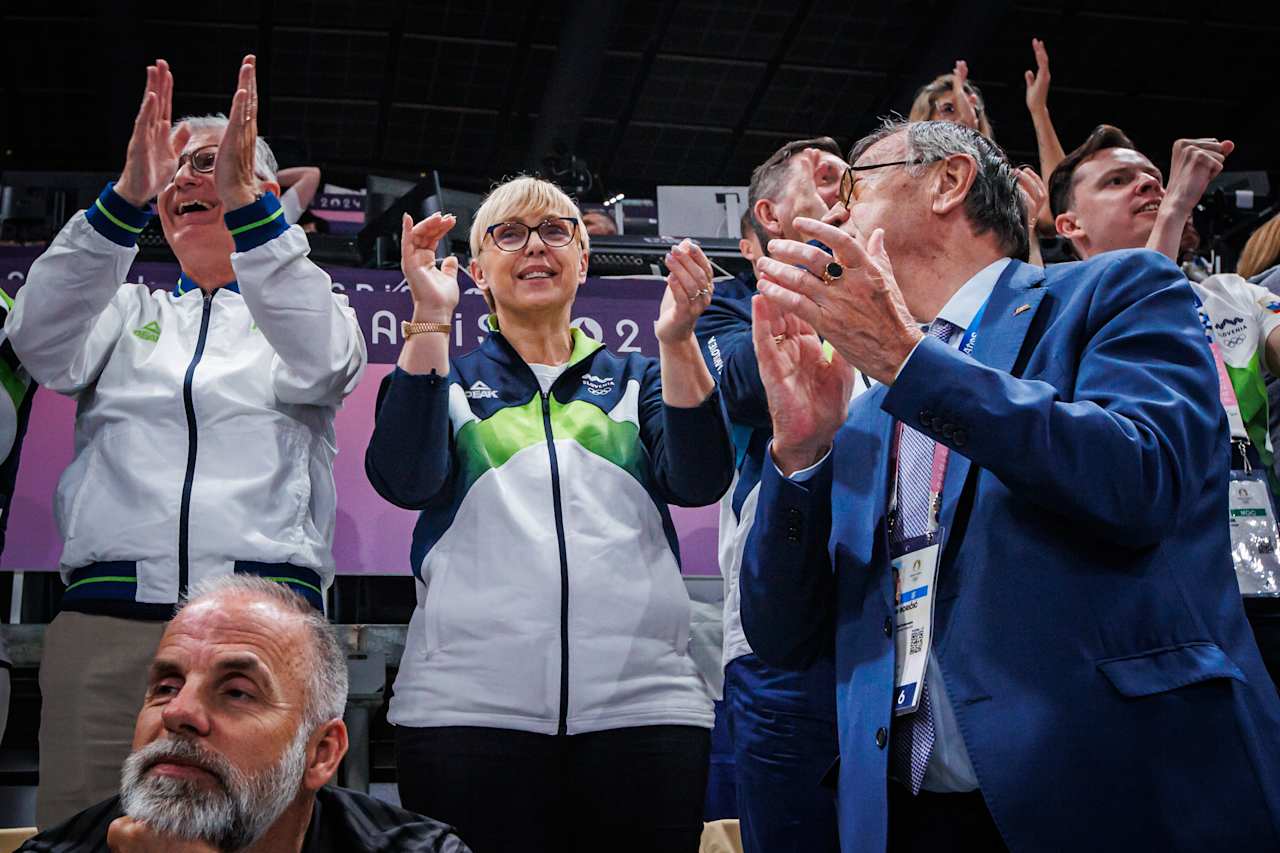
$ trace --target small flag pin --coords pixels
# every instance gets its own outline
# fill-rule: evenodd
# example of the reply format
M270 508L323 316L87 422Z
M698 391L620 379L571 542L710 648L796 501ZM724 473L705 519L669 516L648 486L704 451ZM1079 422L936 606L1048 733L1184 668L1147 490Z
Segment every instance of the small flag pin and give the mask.
M1016 316L1030 309L1031 306L1028 304L1024 304L1014 309L1013 315Z

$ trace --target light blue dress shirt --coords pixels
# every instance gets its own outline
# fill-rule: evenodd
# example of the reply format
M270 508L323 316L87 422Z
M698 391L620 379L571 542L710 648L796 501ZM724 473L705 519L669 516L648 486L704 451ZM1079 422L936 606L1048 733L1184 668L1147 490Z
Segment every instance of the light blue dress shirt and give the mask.
M927 664L926 681L929 685L935 740L933 750L922 785L923 790L943 793L966 792L978 789L978 781L956 720L936 657L931 650ZM1002 258L982 269L964 284L939 311L938 318L949 321L955 328L948 343L957 349L965 333L990 296L995 286L1011 259ZM810 478L816 468L826 460L825 455L822 460L791 475L792 480L802 482ZM976 345L979 339L976 335L971 342Z

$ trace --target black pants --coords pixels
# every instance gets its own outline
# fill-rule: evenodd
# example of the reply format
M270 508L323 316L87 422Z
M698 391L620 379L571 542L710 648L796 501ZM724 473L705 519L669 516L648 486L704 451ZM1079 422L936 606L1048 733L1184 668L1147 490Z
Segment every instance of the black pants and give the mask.
M644 853L696 853L699 846L709 762L710 738L707 729L685 726L647 726L560 737L494 728L464 727L402 728L397 728L399 790L403 807L453 825L475 853L566 853L605 850Z
M888 853L1007 853L1007 849L987 809L981 792L942 794L923 791L913 797L905 786L891 779L888 784Z
M1261 596L1245 596L1243 600L1246 613L1264 663L1275 685L1280 686L1280 599Z

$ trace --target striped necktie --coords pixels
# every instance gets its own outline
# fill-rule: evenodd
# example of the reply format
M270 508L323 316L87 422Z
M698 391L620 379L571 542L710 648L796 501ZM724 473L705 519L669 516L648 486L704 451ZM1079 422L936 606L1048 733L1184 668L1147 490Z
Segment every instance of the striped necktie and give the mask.
M897 458L897 521L894 532L895 543L924 535L929 532L932 509L930 492L935 441L904 424L899 439ZM934 746L935 734L931 710L929 684L926 678L923 684L919 703L915 713L895 718L891 746L890 770L897 779L908 784L913 795L919 793ZM947 344L956 328L946 320L936 319L927 333Z

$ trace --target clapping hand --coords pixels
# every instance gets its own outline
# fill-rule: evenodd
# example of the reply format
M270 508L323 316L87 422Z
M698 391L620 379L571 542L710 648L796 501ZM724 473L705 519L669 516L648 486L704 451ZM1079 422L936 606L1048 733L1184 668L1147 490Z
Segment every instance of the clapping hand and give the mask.
M246 55L240 68L237 85L230 112L228 124L219 146L214 178L215 187L224 211L230 212L252 203L258 196L258 183L254 168L256 155L258 95L256 83L256 58L252 55Z
M218 848L201 841L184 840L173 836L160 834L148 824L126 815L116 819L109 825L107 835L107 844L112 853L217 853Z
M449 322L460 297L457 258L451 255L445 258L440 267L436 266L436 249L441 239L445 237L457 222L454 216L437 212L415 224L407 212L402 219L401 252L401 269L410 287L414 305L414 322Z
M676 343L692 337L697 319L710 303L713 292L713 272L710 263L698 245L687 238L671 249L665 259L669 272L666 279L667 289L664 294L655 331L658 341L665 343Z
M124 169L114 188L116 193L135 207L141 207L156 196L173 178L177 170L178 157L190 136L189 129L180 126L177 133L171 135L173 78L167 62L159 58L155 65L147 67L145 91L128 145Z
M1045 183L1034 168L1029 166L1023 166L1017 170L1017 183L1027 214L1026 220L1030 238L1035 238L1033 230L1038 213L1043 207L1048 198L1048 191Z
M837 351L828 362L823 352L822 342L812 326L794 314L781 309L765 296L758 295L752 299L752 336L761 378L765 387L773 428L773 457L783 474L789 475L813 464L825 453L844 420L854 381L853 370Z
M906 305L884 245L883 231L877 228L867 239L814 219L798 217L793 225L800 234L831 246L831 254L810 244L776 239L769 242L770 256L758 260L758 290L782 312L797 315L834 347L848 363L882 384L891 384L922 335ZM830 269L833 260L837 262L837 270Z

